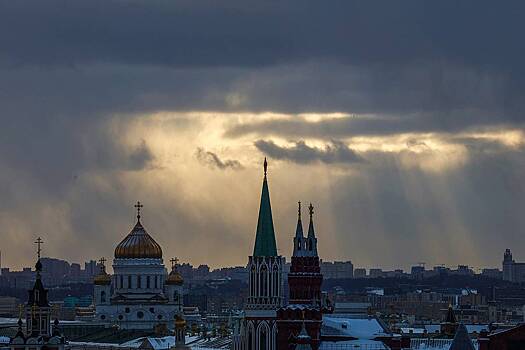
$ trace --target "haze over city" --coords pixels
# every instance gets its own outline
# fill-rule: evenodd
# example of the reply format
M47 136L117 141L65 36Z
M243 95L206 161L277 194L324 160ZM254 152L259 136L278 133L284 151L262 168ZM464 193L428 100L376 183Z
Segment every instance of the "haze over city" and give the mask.
M226 266L243 265L253 248L262 177L262 160L267 156L271 200L279 254L291 256L298 201L315 204L319 255L325 260L352 260L356 267L406 268L418 263L500 267L504 250L510 247L518 260L525 260L524 114L523 33L523 2L507 2L494 9L489 2L335 2L329 5L323 2L250 3L235 0L220 8L210 2L26 1L0 1L0 215L2 264L18 268L35 264L34 239L44 237L44 255L80 262L91 258L112 257L115 245L134 227L136 200L143 202L143 223L163 248L165 258L176 256L195 265Z

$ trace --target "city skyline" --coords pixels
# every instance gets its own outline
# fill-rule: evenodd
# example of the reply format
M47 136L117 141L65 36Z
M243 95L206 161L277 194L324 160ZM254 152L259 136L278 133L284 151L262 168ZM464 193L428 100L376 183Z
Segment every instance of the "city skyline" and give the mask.
M263 157L268 157L270 192L278 246L282 255L291 255L297 201L315 204L320 256L327 260L351 260L358 266L407 268L419 262L482 267L500 266L503 252L510 247L518 260L525 260L525 189L522 179L525 172L524 87L522 34L524 3L511 1L496 7L482 0L471 6L454 2L377 2L345 1L329 5L315 2L291 1L278 5L234 1L223 7L207 1L197 3L94 1L67 4L54 0L44 2L2 2L0 6L0 184L0 236L3 264L18 267L34 265L34 238L44 236L46 255L69 259L112 258L112 247L128 234L134 223L133 202L144 202L144 224L169 255L197 264L216 266L243 265L254 240Z

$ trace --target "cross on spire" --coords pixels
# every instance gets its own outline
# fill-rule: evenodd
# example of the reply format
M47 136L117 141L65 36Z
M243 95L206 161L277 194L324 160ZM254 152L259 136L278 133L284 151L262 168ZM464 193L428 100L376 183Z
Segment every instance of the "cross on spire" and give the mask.
M99 261L100 265L103 267L105 267L105 262L107 261L103 256Z
M264 167L264 175L266 178L267 174L267 169L268 165L266 157L265 156L263 165Z
M301 219L301 201L298 201L298 218Z
M312 217L314 213L314 208L311 202L309 206L309 211L310 217Z
M141 215L140 214L141 208L145 207L140 203L142 202L138 201L137 202L134 206L137 210L137 218L140 222Z
M171 264L171 265L172 270L179 261L179 259L175 257L170 260Z
M41 256L41 244L43 244L43 241L41 237L38 237L34 243L37 245L37 256L39 260Z

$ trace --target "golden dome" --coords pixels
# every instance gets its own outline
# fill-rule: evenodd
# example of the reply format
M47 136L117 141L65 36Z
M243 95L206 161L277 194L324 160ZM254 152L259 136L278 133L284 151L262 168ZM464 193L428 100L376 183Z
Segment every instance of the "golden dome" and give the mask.
M136 224L132 230L117 246L115 250L115 258L119 259L122 258L147 258L162 259L162 250L160 246L146 231L140 221L140 215Z
M104 271L106 270L101 270L101 271L98 275L94 277L94 281L93 281L95 285L109 285L111 282L111 275L108 274Z
M181 316L177 315L176 318L175 323L175 327L177 328L181 328L185 327L186 323L186 322Z
M177 268L173 268L165 282L166 285L182 285L184 281L182 275L175 269Z

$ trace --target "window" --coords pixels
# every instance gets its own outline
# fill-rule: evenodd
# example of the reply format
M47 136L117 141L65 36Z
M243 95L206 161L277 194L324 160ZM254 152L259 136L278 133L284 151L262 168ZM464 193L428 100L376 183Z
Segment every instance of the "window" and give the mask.
M157 277L159 276L155 276L154 280L154 284L156 289L158 288L158 282Z
M259 349L267 349L267 335L266 328L263 327L259 333Z
M101 291L100 295L100 299L101 303L105 303L106 301L106 293L105 291Z
M131 289L132 285L132 279L131 275L128 275L128 289Z
M150 286L150 277L149 274L146 278L146 288L148 288L149 290Z
M137 289L143 288L142 287L142 279L140 275L138 275L137 278Z
M121 278L119 278L120 282L120 288L124 288L123 275L118 276Z
M138 311L137 313L137 317L140 319L142 319L144 317L144 313L142 311Z
M120 320L124 319L123 318L123 315L119 315L118 318Z
M130 313L130 308L128 307L126 307L125 310L126 313Z

